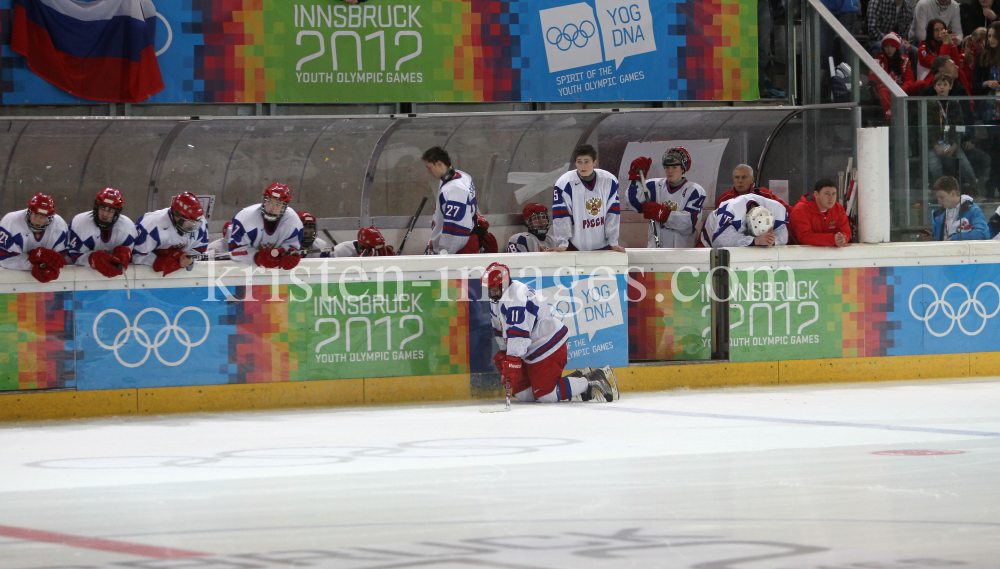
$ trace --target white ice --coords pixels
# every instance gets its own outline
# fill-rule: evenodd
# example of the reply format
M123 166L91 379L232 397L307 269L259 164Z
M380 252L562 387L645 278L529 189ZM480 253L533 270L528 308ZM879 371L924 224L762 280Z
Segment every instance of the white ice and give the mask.
M627 394L615 403L515 404L511 413L480 414L480 403L211 414L0 425L0 569L75 568L217 569L463 567L547 568L660 567L710 569L842 569L997 568L1000 558L1000 380L958 380ZM19 533L23 528L111 541L111 551L86 547L93 541L38 540ZM171 548L205 555L168 559L116 549L114 543ZM914 450L951 452L947 454L872 454Z

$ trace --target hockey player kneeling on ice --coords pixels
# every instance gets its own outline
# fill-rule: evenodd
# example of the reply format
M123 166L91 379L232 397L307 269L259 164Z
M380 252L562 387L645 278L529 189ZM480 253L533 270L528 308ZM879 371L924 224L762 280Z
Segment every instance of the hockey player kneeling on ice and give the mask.
M661 159L667 178L647 179L643 188L641 180L651 165L651 159L643 156L632 161L629 173L628 205L635 211L643 214L644 218L658 224L659 248L690 248L695 246L696 237L695 229L706 198L706 192L700 185L684 178L691 166L691 156L684 147L675 147L668 150ZM651 227L648 231L648 248L658 247Z
M577 399L588 401L593 399L612 401L618 392L611 366L562 376L567 360L566 342L568 331L565 325L551 315L547 302L540 294L526 284L511 280L508 266L493 262L486 271L482 280L491 300L490 308L492 325L500 350L494 357L494 362L502 377L505 386L510 385L511 391L519 401L554 402Z
M287 206L292 197L289 187L280 183L275 183L264 190L261 204L257 204L246 207L234 216L229 243L229 250L233 260L267 269L279 269L290 270L299 264L303 225L295 211Z
M194 262L193 256L205 254L208 244L208 227L203 210L196 196L188 191L173 197L170 207L144 214L136 223L137 236L133 252L133 263L152 266L153 270L168 275L182 268L186 268Z
M429 174L439 180L439 189L431 226L431 236L424 254L476 254L480 252L479 238L473 231L476 227L476 216L478 209L474 185L471 176L452 167L450 156L445 150L439 147L432 147L423 154L422 158Z
M704 246L714 248L733 247L786 245L788 241L788 213L784 206L779 202L756 195L746 194L725 202L707 218L701 234L701 240Z
M391 256L395 255L393 248L385 243L385 240L380 231L373 226L361 229L358 233L358 239L354 241L344 242L337 245L333 250L333 257L360 257Z
M129 265L137 234L136 227L132 220L121 214L124 202L121 191L108 187L97 193L92 211L80 213L72 219L68 236L67 255L72 263L83 266L89 266L109 278L122 275Z
M301 245L302 257L307 258L326 258L332 256L332 251L329 243L322 239L317 237L317 224L316 219L311 213L303 211L297 211L298 216L303 225Z
M544 252L556 248L557 244L554 237L548 233L550 226L550 220L548 209L540 203L528 203L521 212L528 230L527 232L517 233L511 236L508 242L507 253L532 252Z
M65 222L56 212L55 202L51 196L37 192L29 201L28 208L9 213L0 220L0 267L18 270L30 270L33 277L40 282L46 283L58 278L61 268L67 264L64 255L67 243L68 228Z
M574 150L572 160L576 170L563 174L555 184L553 198L554 236L557 242L556 251L575 251L610 250L625 252L619 245L620 213L620 201L618 181L611 173L597 168L597 152L592 145L581 145Z

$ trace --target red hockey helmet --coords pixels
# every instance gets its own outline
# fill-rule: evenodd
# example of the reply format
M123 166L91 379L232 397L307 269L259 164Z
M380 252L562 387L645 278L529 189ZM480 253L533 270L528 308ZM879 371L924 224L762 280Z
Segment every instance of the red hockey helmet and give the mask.
M690 170L692 162L690 154L684 147L678 146L670 149L663 155L662 164L664 167L672 165L680 165L683 169L685 173Z
M56 208L54 200L51 196L41 193L37 193L29 200L28 211L26 216L29 227L32 231L37 233L43 231L52 221L53 217L56 213ZM31 222L31 214L44 216L48 219L43 225L39 226Z
M110 187L106 187L97 193L95 200L93 214L94 221L98 228L105 230L112 228L118 220L123 207L123 198L120 191ZM113 218L109 221L102 220L100 214L100 208L110 208L114 210Z
M358 243L361 250L360 256L382 256L382 251L385 247L385 239L377 228L371 226L358 231Z
M296 211L298 216L303 225L302 248L305 249L309 249L315 241L317 228L316 219L312 214L304 211Z
M264 190L261 210L265 220L271 222L276 221L282 217L286 209L292 198L291 190L287 185L276 182ZM274 204L269 209L269 204Z
M495 303L499 302L510 284L510 272L508 266L495 262L488 266L483 276L482 281L484 286L487 290L490 300Z
M169 212L175 227L180 233L190 233L195 231L199 226L204 214L202 207L196 196L188 191L173 197Z
M530 233L536 235L539 239L544 240L550 225L550 220L548 210L543 204L537 203L528 203L521 212Z

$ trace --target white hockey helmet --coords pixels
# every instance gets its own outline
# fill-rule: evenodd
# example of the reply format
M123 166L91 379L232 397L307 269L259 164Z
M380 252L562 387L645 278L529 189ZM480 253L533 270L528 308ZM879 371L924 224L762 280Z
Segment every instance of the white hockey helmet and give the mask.
M756 237L765 234L773 228L774 224L774 215L765 207L760 205L755 202L748 202L748 208L746 220L746 224L751 234Z

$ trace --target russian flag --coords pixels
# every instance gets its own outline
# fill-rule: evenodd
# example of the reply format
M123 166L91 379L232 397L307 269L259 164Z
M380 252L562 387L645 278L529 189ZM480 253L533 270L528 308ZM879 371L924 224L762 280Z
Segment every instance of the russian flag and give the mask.
M13 0L11 48L25 56L30 69L39 76L73 95L92 100L115 102L140 102L165 88L155 53L156 10L151 0L96 0L88 2L73 0Z

